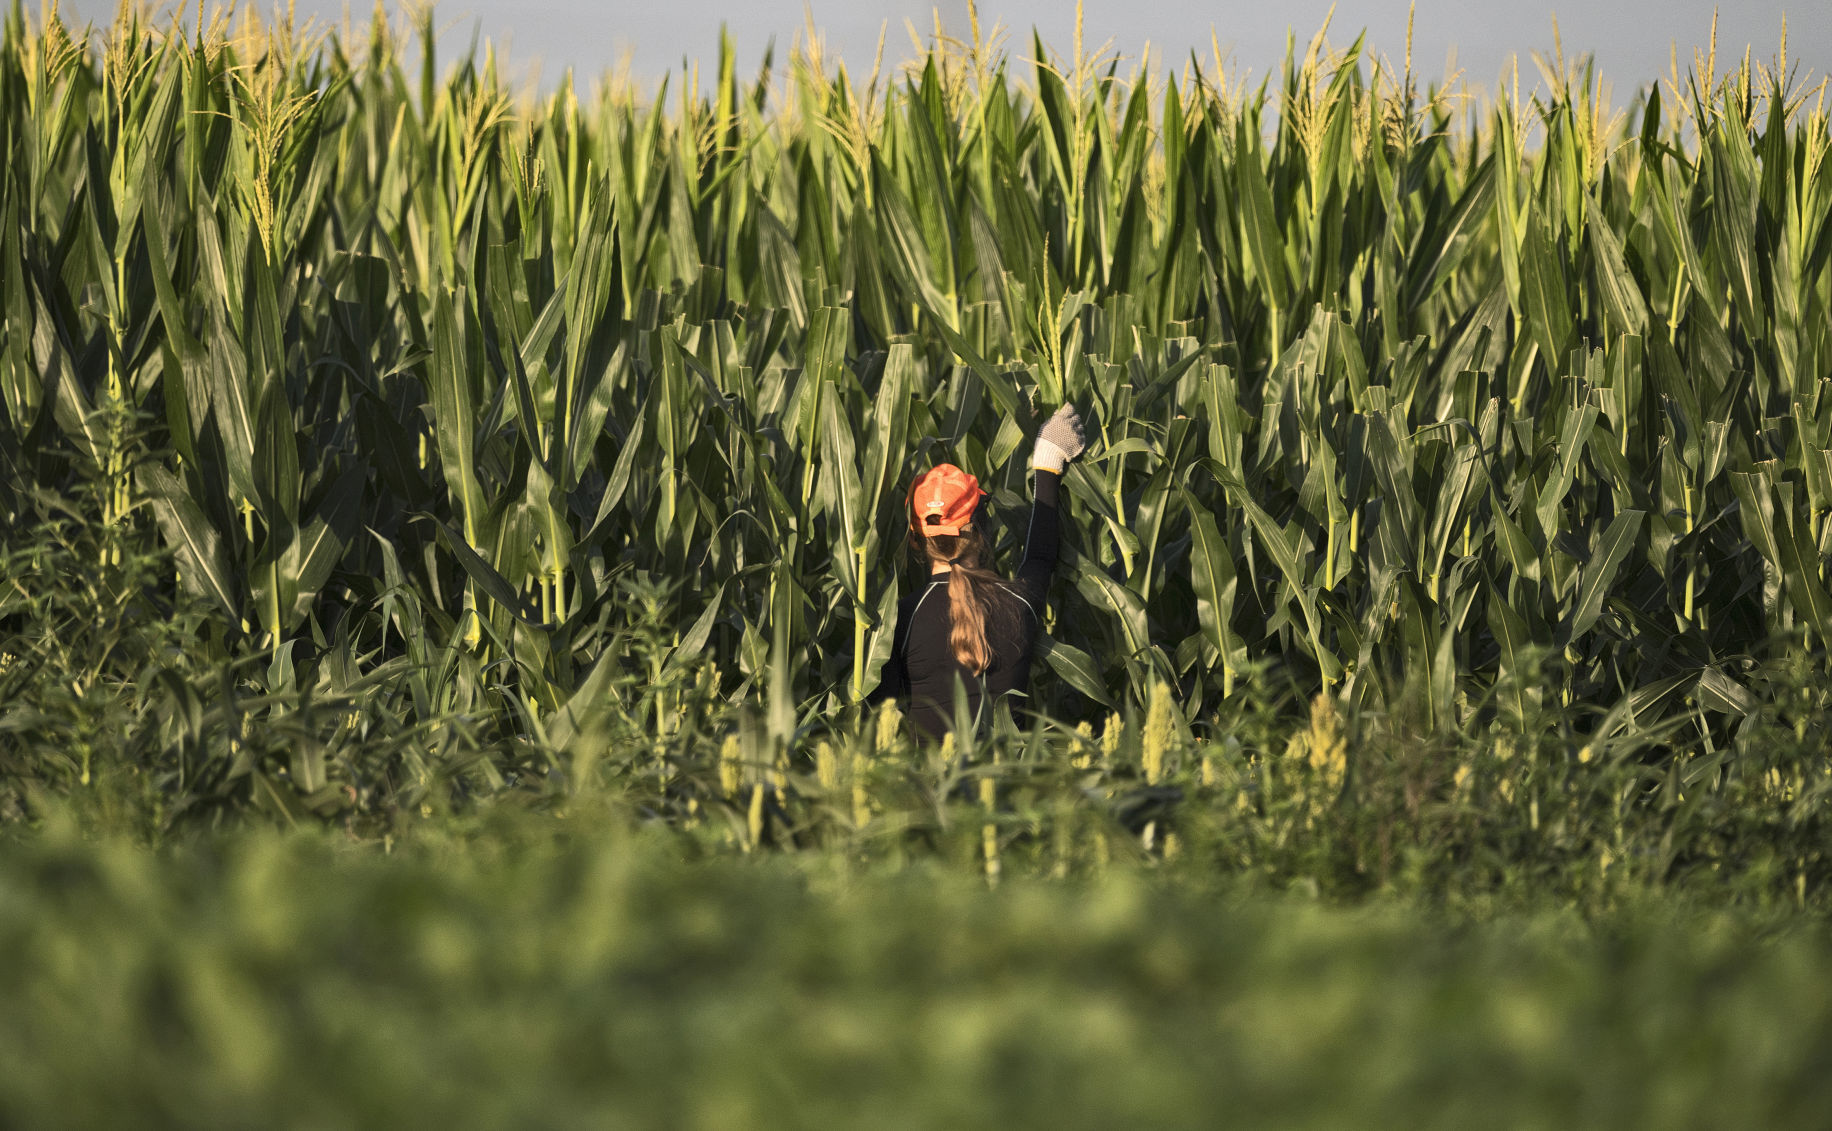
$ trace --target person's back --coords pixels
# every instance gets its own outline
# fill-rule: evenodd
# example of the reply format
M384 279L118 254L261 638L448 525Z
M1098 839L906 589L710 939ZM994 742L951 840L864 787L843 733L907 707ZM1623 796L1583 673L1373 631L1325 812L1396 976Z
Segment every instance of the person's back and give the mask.
M931 570L924 587L901 598L892 651L870 702L898 697L918 735L937 739L954 725L957 686L964 691L969 716L981 720L1004 695L1028 693L1032 654L1059 545L1059 496L1061 471L1083 449L1079 420L1070 406L1063 406L1041 430L1033 460L1036 490L1023 561L1009 581L990 571L990 550L974 520L983 494L972 476L951 465L941 465L919 478L910 490L911 541Z

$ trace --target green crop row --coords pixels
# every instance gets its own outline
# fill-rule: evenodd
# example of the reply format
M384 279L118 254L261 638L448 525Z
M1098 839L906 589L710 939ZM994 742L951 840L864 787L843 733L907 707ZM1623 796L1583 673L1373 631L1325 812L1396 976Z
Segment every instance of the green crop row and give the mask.
M1598 758L1725 767L1774 704L1775 664L1823 671L1832 610L1825 568L1832 481L1832 137L1822 96L1785 59L1719 72L1715 52L1613 114L1591 69L1557 60L1535 92L1461 102L1366 49L1317 41L1257 87L1197 60L1168 73L1082 50L1021 61L977 34L860 80L805 45L745 81L726 42L710 82L643 93L618 83L517 97L486 54L439 72L425 12L416 59L386 23L319 37L248 15L200 29L161 24L131 7L91 40L13 7L0 44L0 514L10 531L0 681L37 679L69 637L35 631L57 496L91 498L98 560L127 572L150 539L176 568L114 589L115 612L186 605L185 660L95 673L160 699L161 719L241 718L205 672L290 712L319 704L314 744L388 740L480 750L482 781L604 757L604 719L638 702L662 742L702 704L756 706L759 741L812 758L805 739L870 690L889 645L899 580L902 484L933 460L957 461L987 482L1002 553L1022 539L1028 439L1041 412L1071 400L1090 418L1095 443L1067 478L1071 517L1036 700L1058 719L1144 714L1161 687L1181 739L1218 738L1246 698L1401 717L1419 733L1562 734ZM335 759L248 754L232 723L211 779L333 806L368 789ZM6 728L18 751L42 724L27 713ZM413 758L369 776L413 779Z

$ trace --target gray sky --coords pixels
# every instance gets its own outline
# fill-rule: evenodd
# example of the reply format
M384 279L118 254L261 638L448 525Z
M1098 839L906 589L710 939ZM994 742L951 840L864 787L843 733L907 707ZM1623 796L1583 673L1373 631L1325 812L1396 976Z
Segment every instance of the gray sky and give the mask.
M690 56L711 67L722 22L730 25L744 74L754 74L766 43L775 36L779 61L804 24L803 0L665 0L661 4L623 0L440 0L441 47L447 59L467 45L474 27L506 51L512 75L551 83L570 65L584 86L629 51L636 76L652 82ZM1542 0L1418 0L1414 43L1415 69L1429 78L1442 77L1451 51L1469 83L1492 88L1513 54L1520 56L1523 89L1536 78L1531 53L1552 54L1556 15L1566 54L1594 53L1621 106L1634 88L1667 73L1671 46L1677 42L1683 74L1693 48L1708 44L1714 0L1597 0L1557 5ZM1234 66L1262 77L1282 60L1288 28L1304 43L1323 23L1329 0L1209 4L1186 0L1087 0L1085 38L1090 47L1109 41L1126 58L1136 58L1147 41L1179 70L1192 48L1209 58L1211 28ZM1790 56L1816 79L1832 71L1832 3L1795 0L1733 0L1722 5L1719 21L1720 69L1753 45L1755 59L1774 59L1786 13ZM914 22L926 38L937 6L950 33L967 34L966 2L807 0L829 46L861 77L869 71L880 27L888 21L886 62L901 61L912 54L906 21ZM980 15L985 28L1000 21L1013 31L1006 42L1014 54L1029 57L1029 28L1036 25L1051 49L1068 54L1074 26L1074 0L985 0ZM1371 49L1398 62L1405 48L1408 0L1342 0L1331 26L1331 42L1344 46L1366 27ZM344 11L344 0L296 0L299 14L335 23ZM105 20L116 0L64 0L63 10L76 18ZM356 0L350 7L364 14L374 0Z

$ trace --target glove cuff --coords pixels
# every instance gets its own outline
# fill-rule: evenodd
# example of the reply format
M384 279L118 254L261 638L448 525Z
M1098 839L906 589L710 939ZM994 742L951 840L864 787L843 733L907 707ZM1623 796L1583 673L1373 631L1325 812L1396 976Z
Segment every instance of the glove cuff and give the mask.
M1069 453L1058 445L1046 439L1040 438L1036 441L1031 461L1033 470L1045 470L1061 474L1070 458Z

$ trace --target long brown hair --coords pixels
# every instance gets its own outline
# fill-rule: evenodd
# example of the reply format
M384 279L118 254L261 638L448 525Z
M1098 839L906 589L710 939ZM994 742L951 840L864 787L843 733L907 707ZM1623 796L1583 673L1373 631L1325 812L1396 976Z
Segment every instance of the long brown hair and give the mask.
M983 536L970 525L957 535L911 536L916 548L931 566L942 563L950 566L948 585L951 613L950 641L956 660L975 675L983 674L993 663L994 651L987 630L1006 631L1013 614L999 575L983 564L990 556Z

